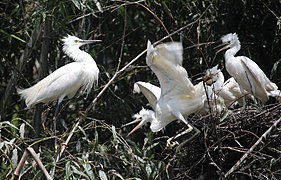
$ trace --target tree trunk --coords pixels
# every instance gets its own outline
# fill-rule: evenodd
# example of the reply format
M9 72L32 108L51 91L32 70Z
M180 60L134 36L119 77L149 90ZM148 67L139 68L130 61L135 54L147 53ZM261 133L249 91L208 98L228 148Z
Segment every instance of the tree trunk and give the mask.
M54 7L55 1L56 0L50 0L48 1L47 2L47 9L44 27L44 31L42 44L40 57L39 64L40 62L39 73L39 79L43 79L48 73L48 56L50 49L51 40L52 22L53 21L52 14L51 14ZM35 109L35 113L34 117L33 126L35 130L34 138L36 138L40 137L40 134L42 130L41 124L42 104L38 104Z

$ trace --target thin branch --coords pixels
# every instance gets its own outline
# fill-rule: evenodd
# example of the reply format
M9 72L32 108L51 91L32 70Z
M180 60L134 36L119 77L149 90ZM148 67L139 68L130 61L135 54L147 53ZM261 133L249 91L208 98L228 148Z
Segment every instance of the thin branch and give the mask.
M281 118L279 118L267 131L263 134L249 150L241 157L239 161L237 161L235 165L223 176L226 178L228 176L240 167L244 161L248 156L248 155L252 153L257 146L264 140L268 138L266 137L269 136L272 132L279 124L281 122Z
M26 161L29 155L30 154L26 151L28 150L25 150L19 163L14 173L13 179L18 179L20 175L20 173L25 164Z
M124 22L123 32L122 39L122 44L121 46L120 55L118 59L118 64L116 70L115 74L116 73L117 73L121 65L122 55L123 57L124 46L126 34L127 18L127 10L125 7Z
M61 151L59 153L56 159L55 163L57 163L62 155L68 144L70 140L78 126L81 120L81 118L78 118L78 120L74 127L72 129L69 135L66 140L62 145Z
M44 174L47 180L51 180L53 179L47 171L42 162L39 158L38 156L32 147L28 147L27 149L32 156L36 162L37 164L40 168Z
M39 158L38 156L32 147L28 147L24 152L20 161L13 175L13 178L11 179L18 179L20 177L20 173L25 164L26 161L29 156L29 154L31 154L33 158L44 174L47 180L51 180L53 179L47 171L42 162Z

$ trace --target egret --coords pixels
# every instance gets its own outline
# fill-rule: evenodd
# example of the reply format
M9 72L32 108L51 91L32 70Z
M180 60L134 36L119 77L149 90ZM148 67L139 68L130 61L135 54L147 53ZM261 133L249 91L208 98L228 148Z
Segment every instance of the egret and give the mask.
M245 90L259 99L264 103L268 101L269 96L278 97L280 96L280 91L275 83L271 82L265 74L255 62L245 56L234 56L239 51L241 47L240 42L236 33L230 33L221 37L223 47L216 52L218 52L227 49L224 55L225 61L225 65L226 69L230 75L234 78L239 85L240 91L243 92ZM243 97L244 104L245 106L245 100Z
M87 96L95 83L96 84L98 80L99 70L94 59L86 52L79 49L80 46L87 44L96 42L100 42L100 40L83 40L78 38L74 36L68 35L62 39L63 43L63 49L64 53L74 60L75 62L70 63L63 66L56 70L40 81L36 84L29 88L25 89L18 89L18 93L25 101L26 105L30 108L39 103L48 103L53 101L58 100L58 106L65 97L72 98L81 87L82 91L87 93Z
M220 69L218 69L218 65L215 66L207 70L205 76L209 78L209 80L205 83L208 84L215 93L217 95L222 98L223 98L225 106L228 107L235 103L234 102L238 100L242 97L244 96L254 101L254 97L244 90L244 91L242 94L241 92L238 84L233 77L230 78L224 82L224 76Z
M189 128L175 137L176 138L195 129L188 122L184 117L200 110L204 106L204 102L206 98L203 84L202 82L194 86L190 81L186 70L182 67L183 53L183 48L181 43L177 42L171 42L158 45L154 48L148 40L147 49L146 63L156 75L159 81L161 94L158 99L154 92L148 91L150 95L154 94L153 100L151 105L154 110L155 111L142 109L139 114L134 117L142 117L133 122L141 122L128 134L131 134L146 123L151 122L150 127L153 132L161 131L166 125L175 120L178 119L185 123ZM142 87L139 89L145 94ZM145 90L150 89L146 87ZM168 140L168 144L169 142L171 139Z
M214 114L220 114L224 109L225 108L223 99L215 93L214 89L211 86L205 85L205 92L208 98L204 101L204 105L202 109L201 110L197 112L197 114L204 115L211 113Z
M161 90L160 87L159 87L147 82L137 81L139 82L134 83L133 91L134 93L138 93L142 92L142 93L146 98L148 100L150 107L154 110L151 110L143 108L139 111L139 113L133 115L133 117L135 120L124 125L123 126L123 127L126 126L136 123L140 122L139 123L127 136L128 136L144 125L149 122L152 124L154 124L155 118L155 114L154 112L156 108L156 105L159 99L161 94ZM152 128L150 129L154 132L156 131Z

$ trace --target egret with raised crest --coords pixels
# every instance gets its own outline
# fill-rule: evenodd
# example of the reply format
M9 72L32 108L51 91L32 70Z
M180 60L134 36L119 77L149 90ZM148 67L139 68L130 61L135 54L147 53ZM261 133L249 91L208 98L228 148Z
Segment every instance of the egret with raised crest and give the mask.
M234 56L239 51L241 47L240 42L236 33L230 33L221 37L222 44L219 46L224 46L216 52L218 52L227 49L224 55L225 61L225 65L226 69L230 75L234 78L239 85L241 92L245 90L259 99L264 103L268 101L270 95L271 96L279 98L280 96L280 91L275 83L271 82L265 74L255 62L245 56ZM244 103L245 105L245 100L243 97Z
M63 43L63 52L75 61L65 65L56 70L40 81L36 84L29 88L25 89L18 89L18 92L25 101L27 107L32 107L39 103L48 103L57 100L58 102L58 106L65 97L72 98L81 87L82 91L88 94L92 90L93 85L97 83L99 74L99 70L94 59L91 56L91 55L84 51L79 49L80 46L87 44L96 42L100 42L100 40L83 40L78 38L74 36L68 35L62 39Z

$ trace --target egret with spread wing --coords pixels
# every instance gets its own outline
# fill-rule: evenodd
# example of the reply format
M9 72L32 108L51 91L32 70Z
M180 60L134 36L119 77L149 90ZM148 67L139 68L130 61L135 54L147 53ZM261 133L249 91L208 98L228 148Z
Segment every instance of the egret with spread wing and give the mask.
M156 75L159 81L161 89L161 94L158 100L153 108L154 105L151 105L154 110L155 111L150 111L149 120L145 120L143 116L139 121L142 121L132 130L134 131L144 125L143 121L147 122L150 121L151 123L150 127L153 132L161 131L166 125L175 120L178 119L185 123L188 127L188 129L182 133L179 134L179 136L185 133L190 132L193 128L184 117L200 110L204 106L204 102L206 98L203 84L202 82L194 86L188 78L188 75L186 71L182 66L183 50L182 44L178 42L174 42L166 43L153 47L148 40L146 63L152 70Z
M144 125L149 122L154 123L155 117L155 113L154 113L156 106L161 94L161 90L159 87L147 82L137 81L139 82L134 83L133 93L138 93L142 92L142 93L146 98L148 100L150 107L154 110L151 110L143 108L139 111L139 113L133 115L133 117L135 120L124 125L123 126L123 127L126 126L136 123L140 122L139 123L127 136L128 136Z
M240 42L236 33L232 33L225 35L221 38L222 44L223 42L224 47L217 51L219 52L223 50L227 49L224 56L225 58L225 65L226 69L231 76L236 80L239 85L241 92L245 90L259 99L264 103L268 101L269 96L278 97L280 96L280 92L277 87L275 83L271 82L265 74L256 63L247 57L243 56L234 56L239 51L241 47Z

